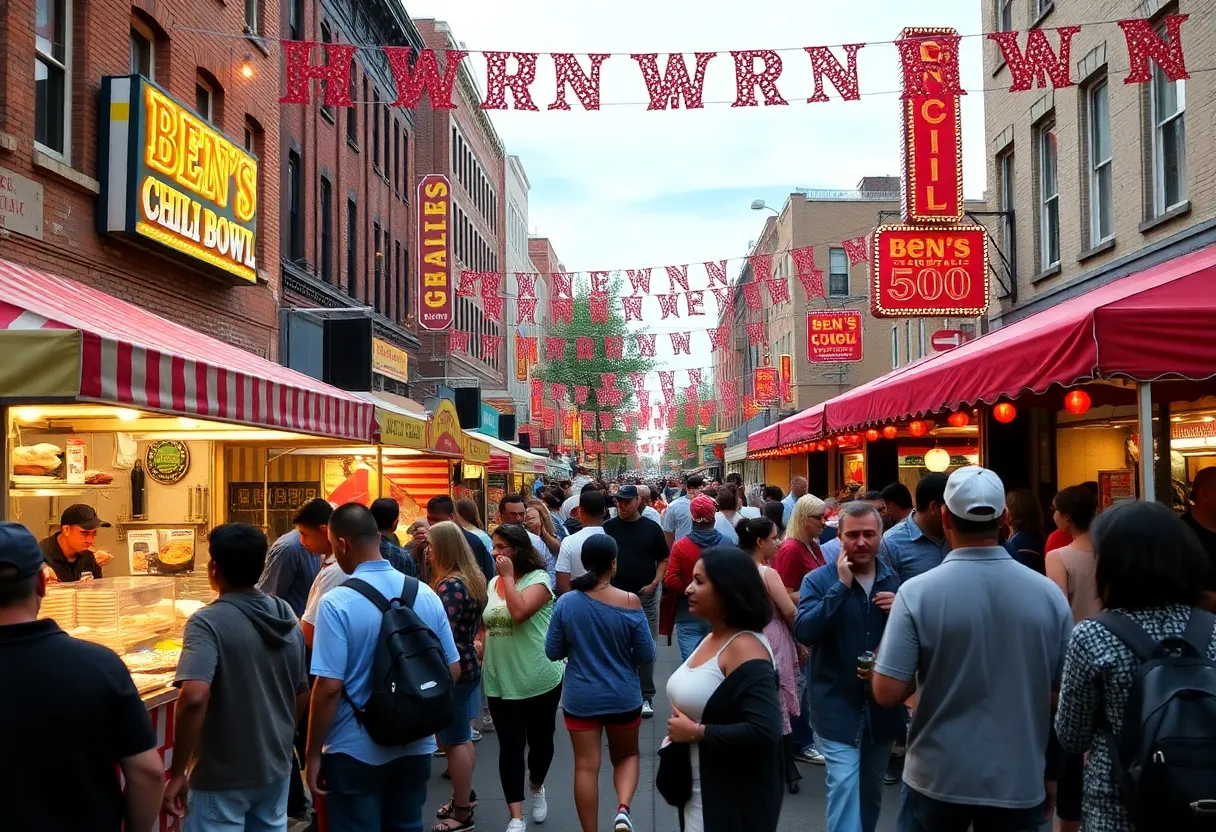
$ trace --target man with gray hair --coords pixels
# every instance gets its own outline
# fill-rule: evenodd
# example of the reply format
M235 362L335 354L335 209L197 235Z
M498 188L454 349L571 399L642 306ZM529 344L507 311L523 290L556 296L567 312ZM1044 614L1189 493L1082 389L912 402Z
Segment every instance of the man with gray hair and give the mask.
M844 832L875 832L881 808L884 775L894 740L902 733L905 716L903 706L881 707L868 695L874 660L900 582L895 573L877 558L883 527L880 512L870 503L853 501L840 508L839 537L842 549L834 565L820 567L803 578L795 627L797 640L811 649L807 674L812 726L826 762L827 828Z
M638 485L637 488L639 495L640 503L643 507L641 511L641 515L661 525L661 516L657 510L652 506L653 496L647 485Z
M781 501L784 507L783 522L788 527L795 503L803 496L808 493L809 484L806 477L796 476L791 480L790 491Z

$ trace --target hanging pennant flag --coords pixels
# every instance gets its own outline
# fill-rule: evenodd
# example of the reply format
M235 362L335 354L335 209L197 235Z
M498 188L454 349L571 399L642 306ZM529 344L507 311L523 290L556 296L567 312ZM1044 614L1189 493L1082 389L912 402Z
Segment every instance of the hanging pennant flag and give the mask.
M611 388L616 386L617 374L614 372L606 372L600 374L601 381L601 385L606 388Z
M480 292L482 297L495 296L499 295L499 291L501 280L501 275L497 273L487 271L480 273Z
M581 336L576 338L576 354L578 360L593 360L595 356L594 339L590 337Z
M492 356L497 357L505 340L503 335L485 334L481 336L482 342L482 351L483 359L487 359Z
M625 296L621 297L625 322L642 320L642 302L643 298L640 296Z
M606 296L600 297L593 296L589 300L590 319L592 324L604 324L608 322L609 318L609 300Z
M675 403L676 395L674 388L665 387L661 389L665 401L665 405L671 406Z
M711 345L711 352L716 351L720 349L729 351L730 347L731 328L728 324L717 328L709 330Z
M714 287L715 283L720 282L723 288L729 286L729 281L727 273L727 260L719 261L707 261L703 263L706 270L710 288Z
M663 320L673 316L679 317L678 302L679 298L679 294L662 294L657 296L659 302Z
M863 262L869 262L868 239L867 235L863 235L849 240L842 240L841 245L845 250L851 267Z
M460 283L457 292L457 296L464 297L472 297L476 296L476 286L481 273L468 270L462 270L460 276Z
M716 401L702 403L699 409L700 413L701 427L709 427L716 410L717 405Z
M626 272L630 282L632 289L634 295L645 295L650 293L651 268L643 269L627 269Z
M573 275L567 273L556 272L550 273L550 277L554 290L554 298L573 299Z
M449 352L456 353L468 353L471 335L468 331L453 330L449 330Z
M645 378L646 374L644 372L635 371L627 373L631 384L635 390L643 390L645 383Z
M595 425L595 411L582 411L580 414L581 423L583 431L588 432L593 430Z
M805 47L811 62L815 86L815 92L807 99L808 103L818 103L830 101L824 86L824 77L830 80L845 101L860 101L860 96L857 63L857 52L864 47L865 43L852 43L841 46L845 50L847 67L842 66L829 47L823 46Z
M656 354L656 335L652 333L648 334L644 333L640 333L635 336L640 357L654 357Z
M680 265L678 266L669 266L665 267L669 282L669 291L675 293L677 285L685 291L689 290L688 265Z
M649 391L642 389L635 390L635 397L637 398L639 410L644 411L649 410Z
M536 298L535 286L539 275L534 273L515 272L515 276L518 288L517 295L519 299L528 298Z
M606 336L604 339L606 357L611 360L621 360L623 356L623 336Z
M689 316L701 316L705 314L704 307L704 290L692 290L685 293L685 296L688 309L687 311Z
M554 402L562 403L568 400L569 391L567 383L555 383L551 385L551 392Z
M761 281L766 280L772 277L772 266L773 256L770 254L760 254L758 255L750 255L747 259L752 269L754 281Z
M798 274L798 278L804 289L807 299L819 298L824 297L824 292L822 278L823 272L815 266L813 245L801 248L793 249L790 253Z
M545 336L545 341L546 359L550 361L559 361L564 359L566 341L565 337Z
M689 369L688 371L689 380L689 384L697 388L703 383L702 378L702 369Z
M749 344L754 345L767 344L767 338L765 325L761 322L751 323L746 325L746 330Z
M1186 69L1181 34L1182 23L1190 16L1185 14L1171 14L1164 18L1165 32L1158 31L1158 23L1150 19L1127 19L1116 21L1124 34L1129 60L1129 73L1124 79L1124 84L1137 83L1148 83L1151 79L1150 59L1170 83L1191 77Z
M593 298L608 296L609 272L605 271L589 271L590 289L590 296Z
M716 287L712 289L718 304L719 316L720 319L728 319L734 316L734 287L723 288Z
M575 403L580 406L585 405L588 399L590 388L586 385L574 385Z
M784 278L773 278L766 281L765 284L769 292L771 304L775 306L790 301L790 296L788 279Z
M660 370L658 373L660 380L661 387L665 389L674 388L674 378L675 372L672 370Z
M1044 29L1032 29L1027 32L1027 47L1024 55L1018 45L1019 31L1010 31L988 34L987 38L997 44L1010 72L1011 83L1010 92L1029 90L1036 86L1043 88L1047 87L1047 78L1051 78L1051 86L1058 89L1075 85L1070 76L1072 64L1070 54L1072 37L1081 30L1081 26L1067 26L1054 29L1059 39L1059 55L1052 49Z
M748 308L752 310L758 310L762 308L761 287L760 282L750 282L742 285L743 295Z
M536 324L535 315L537 308L538 300L535 298L519 298L517 302L518 311L517 316L517 324L529 323Z
M542 426L544 430L554 430L556 427L557 419L557 415L555 410L551 408L546 408L541 411Z
M695 427L697 422L697 408L695 404L691 403L686 403L683 408L683 419L685 427Z
M569 324L572 322L573 312L573 300L566 298L561 298L555 297L551 299L551 316L555 322Z
M691 332L673 332L669 334L674 354L691 354L690 349L690 342Z
M537 343L537 337L523 336L516 333L515 340L515 347L517 359L533 363L538 362Z
M498 295L482 295L482 304L484 312L487 318L499 322L503 322L504 298Z

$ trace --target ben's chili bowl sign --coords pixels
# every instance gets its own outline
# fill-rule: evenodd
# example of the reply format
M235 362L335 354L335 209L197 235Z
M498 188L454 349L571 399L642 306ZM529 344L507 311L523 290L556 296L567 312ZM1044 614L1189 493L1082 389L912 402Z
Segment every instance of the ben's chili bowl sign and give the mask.
M258 190L258 159L150 81L138 75L102 78L102 114L107 126L101 133L101 193L97 220L102 232L128 235L155 248L184 257L206 270L248 283L257 282L256 237Z
M903 226L882 226L875 232L871 298L873 314L877 317L964 317L985 314L989 304L989 282L985 228L978 226L957 226L938 228L922 228Z
M860 311L852 310L835 312L812 312L807 314L807 360L812 363L841 362L856 362L863 359L862 316Z
M419 300L418 320L421 328L430 331L441 331L450 328L454 318L453 309L452 271L449 253L449 235L451 224L451 209L450 186L447 177L440 174L430 174L423 177L418 185L417 206L417 235L420 267L416 270L421 285L416 293Z

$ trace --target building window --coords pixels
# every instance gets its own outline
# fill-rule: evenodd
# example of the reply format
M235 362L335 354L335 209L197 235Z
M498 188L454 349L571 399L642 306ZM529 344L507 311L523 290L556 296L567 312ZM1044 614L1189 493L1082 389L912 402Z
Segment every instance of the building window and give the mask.
M356 297L357 253L358 219L357 205L355 199L349 197L347 216L347 288L350 297Z
M403 253L403 257L399 258L398 265L399 263L401 285L400 292L401 304L399 308L399 313L398 320L406 319L411 315L410 298L410 288L409 279L410 275L409 262L408 239Z
M327 22L322 21L320 25L321 41L324 45L332 42L332 34L331 29ZM320 107L320 112L328 121L333 122L334 118L333 108L322 103ZM323 80L320 83L321 102L323 102L327 93L327 82ZM328 64L328 55L327 51L324 60Z
M303 5L303 0L288 0L289 6L289 18L288 22L290 35L293 40L302 40L304 10ZM247 5L252 2L259 2L259 0L246 0Z
M410 138L408 130L402 130L402 194L404 201L409 202L411 187L411 183L408 166L409 146Z
M350 66L350 73L348 94L352 101L352 105L346 109L346 140L357 152L358 148L357 117L357 105L353 104L357 94L357 68L353 59Z
M1012 148L998 157L1000 206L1000 211L1005 212L1000 221L1001 247L1004 252L1011 252L1014 244L1013 223L1012 215L1015 209L1015 160L1014 153Z
M389 101L386 97L385 105L382 110L383 127L383 157L384 161L383 170L383 176L386 182L388 181L390 172L390 134L395 135L391 128L391 124L389 106Z
M918 320L918 357L923 358L926 353L926 331L924 318Z
M129 73L134 74L139 74L151 80L155 80L154 39L140 27L132 23L130 30L129 53Z
M1087 93L1087 109L1089 176L1088 189L1090 221L1090 242L1091 246L1113 237L1113 184L1108 85L1105 78L1090 87Z
M35 110L35 140L38 145L67 162L71 151L68 136L70 120L71 13L70 0L37 0L36 9Z
M965 339L969 340L974 338L976 334L976 326L974 322L959 323L958 328L964 335Z
M333 278L332 271L332 243L333 221L332 186L328 178L322 177L320 181L320 214L321 226L320 249L320 275L322 280L327 283L332 283Z
M196 81L196 111L200 117L209 122L213 122L214 96L214 92L209 83L199 77Z
M1153 154L1154 204L1156 216L1162 214L1186 201L1187 193L1185 145L1185 81L1170 81L1157 64L1153 63L1150 94L1153 131L1152 150Z
M380 108L378 91L373 91L372 96L371 118L373 161L373 168L378 171L380 170L380 126L379 114Z
M846 252L843 248L829 248L829 296L836 297L844 297L849 295L849 264Z
M1036 21L1051 10L1054 6L1054 0L1032 0L1032 7L1034 10L1034 15Z
M1036 135L1039 169L1039 204L1040 268L1046 270L1059 264L1059 197L1057 171L1057 144L1054 124L1049 124L1039 128Z
M287 226L286 230L287 252L288 258L293 261L301 261L304 256L302 216L301 204L302 200L302 169L299 155L294 150L289 152L286 182Z
M383 248L381 231L378 223L373 223L374 259L373 277L374 281L374 308L376 312L382 312L382 289L383 267Z
M891 355L892 369L899 368L899 337L898 324L891 327Z
M260 31L259 27L260 11L260 0L245 0L244 5L244 24L246 33L256 34ZM296 27L297 23L292 23L292 35L293 39L298 39ZM295 0L292 1L291 13L294 19L295 11Z
M395 128L393 131L393 161L392 182L394 190L399 193L401 189L400 186L400 134Z
M1001 32L1013 30L1013 0L996 0L996 12L997 30Z
M388 315L392 320L400 321L402 317L400 303L400 274L403 265L401 245L400 241L395 241L394 246L396 268L392 271L389 281L392 290L389 294L388 305Z

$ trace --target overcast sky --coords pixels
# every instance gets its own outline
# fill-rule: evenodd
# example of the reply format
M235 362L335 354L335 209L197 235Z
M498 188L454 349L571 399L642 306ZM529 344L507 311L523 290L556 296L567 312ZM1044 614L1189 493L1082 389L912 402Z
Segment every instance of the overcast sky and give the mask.
M490 116L510 152L521 157L531 184L529 219L531 233L550 238L568 271L691 263L745 255L769 212L750 211L751 200L761 197L778 210L794 187L852 189L863 175L899 174L899 57L891 41L904 26L952 26L965 35L980 32L980 5L972 0L855 0L840 2L769 3L718 0L618 0L596 3L561 0L419 0L405 4L412 17L445 19L469 50L615 52L603 65L602 110L585 113L575 101L572 112L545 112L554 90L552 63L542 55L532 95L541 112L493 111ZM719 51L708 67L704 110L646 112L647 91L631 52L691 52ZM861 101L806 104L814 84L803 46L870 42L859 54ZM964 98L964 187L967 198L980 198L985 190L980 39L965 38L962 49L962 86L975 92ZM785 67L779 86L789 107L731 108L735 87L731 49L781 49ZM667 368L708 365L707 355L673 358L665 335L657 340ZM485 90L485 60L475 53L466 60ZM707 317L690 321L689 328L709 325L714 301L707 293ZM652 289L666 292L667 278L659 268ZM693 288L706 285L703 269L694 267ZM693 351L708 346L704 335L693 335ZM657 302L646 301L647 318L658 317ZM671 318L651 331L674 330Z

